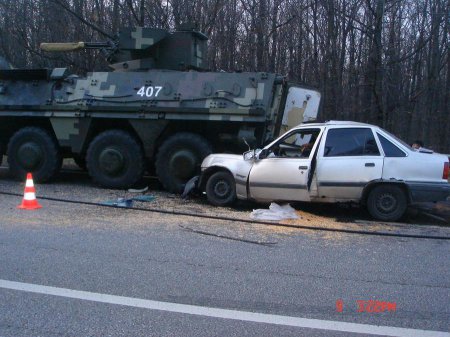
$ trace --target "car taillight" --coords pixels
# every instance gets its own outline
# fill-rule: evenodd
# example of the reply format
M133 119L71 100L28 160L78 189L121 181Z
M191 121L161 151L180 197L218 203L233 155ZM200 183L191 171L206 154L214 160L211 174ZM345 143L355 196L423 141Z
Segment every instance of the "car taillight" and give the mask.
M445 162L444 164L443 175L442 179L447 179L448 181L449 175L449 162Z

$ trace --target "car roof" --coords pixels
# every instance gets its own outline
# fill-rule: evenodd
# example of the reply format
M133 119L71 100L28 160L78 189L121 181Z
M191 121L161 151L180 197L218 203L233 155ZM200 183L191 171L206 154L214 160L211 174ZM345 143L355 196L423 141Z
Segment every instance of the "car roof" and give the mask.
M345 121L331 120L326 122L318 123L304 123L300 124L294 128L316 127L325 126L335 125L344 126L358 126L373 127L377 127L377 126L365 123L350 121Z

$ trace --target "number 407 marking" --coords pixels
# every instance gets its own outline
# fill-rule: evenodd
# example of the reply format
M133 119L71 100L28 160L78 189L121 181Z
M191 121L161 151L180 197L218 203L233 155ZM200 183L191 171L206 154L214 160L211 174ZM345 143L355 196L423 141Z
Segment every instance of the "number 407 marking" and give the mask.
M147 97L158 97L159 92L160 92L163 87L161 86L143 86L137 91L137 95L141 96L142 97L146 96Z

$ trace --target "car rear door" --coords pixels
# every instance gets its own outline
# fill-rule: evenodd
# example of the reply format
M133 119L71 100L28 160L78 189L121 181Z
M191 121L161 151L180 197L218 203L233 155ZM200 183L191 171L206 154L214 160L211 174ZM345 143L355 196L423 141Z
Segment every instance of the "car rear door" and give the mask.
M285 135L278 141L264 151L267 157L257 160L252 167L249 176L249 193L251 198L258 200L265 200L269 201L276 200L309 201L308 180L308 176L311 169L311 164L314 152L318 146L321 130L320 128L307 128L294 130Z
M381 178L383 169L383 157L370 127L361 127L353 126L349 127L335 126L331 126L326 130L325 138L319 150L317 161L317 173L318 198L328 198L338 201L359 201L361 197L364 186L369 182Z

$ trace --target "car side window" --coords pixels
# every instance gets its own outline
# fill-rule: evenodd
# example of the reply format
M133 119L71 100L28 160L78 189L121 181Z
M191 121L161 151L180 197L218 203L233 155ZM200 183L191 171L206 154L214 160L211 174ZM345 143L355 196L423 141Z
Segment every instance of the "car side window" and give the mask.
M344 156L379 156L380 152L376 143L372 130L369 128L339 128L335 129L330 129L328 132L325 144L324 157Z
M273 155L277 157L294 158L306 158L310 156L313 147L315 143L320 132L320 129L308 129L306 130L298 130L287 135L271 148Z
M406 157L406 154L395 145L383 136L381 134L377 133L379 139L384 152L386 157Z

